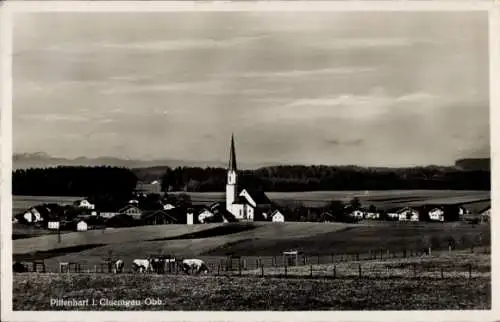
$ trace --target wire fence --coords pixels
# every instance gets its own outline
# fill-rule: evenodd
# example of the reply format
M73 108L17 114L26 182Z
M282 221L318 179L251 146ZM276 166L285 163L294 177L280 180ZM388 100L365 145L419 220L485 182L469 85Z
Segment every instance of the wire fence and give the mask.
M204 256L198 257L206 263L212 276L245 277L306 278L452 278L461 277L468 278L489 276L491 269L490 264L471 261L466 262L456 261L456 251L432 251L432 249L422 249L418 251L412 250L406 250L395 252L388 250L380 250L361 253L317 255L293 253L280 256L246 256L242 257L230 256ZM96 263L60 262L56 266L53 262L48 265L43 261L23 262L27 272L63 273L113 273L113 264L109 261L103 261ZM175 263L171 262L165 264L159 273L169 275L178 275L186 273ZM462 250L461 254L490 254L491 247L476 247L469 250ZM124 273L135 273L130 265L124 269Z

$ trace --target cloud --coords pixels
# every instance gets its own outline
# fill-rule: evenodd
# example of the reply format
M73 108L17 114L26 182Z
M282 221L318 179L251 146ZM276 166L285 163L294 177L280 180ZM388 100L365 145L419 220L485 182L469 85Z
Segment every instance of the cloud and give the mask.
M245 36L220 39L216 39L208 37L200 38L189 38L170 40L131 41L127 42L107 42L103 41L97 42L91 42L83 44L81 42L77 43L67 42L40 48L38 50L56 53L74 55L86 55L94 53L102 53L103 50L107 50L123 52L154 52L177 51L220 49L236 47L266 38L268 35L257 35L255 36ZM23 51L18 51L14 54L23 54Z
M62 121L67 122L87 122L91 119L87 116L83 115L79 115L73 114L74 115L67 114L47 113L42 114L28 114L15 116L18 117L16 118L32 121L58 122Z
M343 94L343 95L293 99L289 98L280 98L282 99L271 98L270 104L276 105L268 108L268 112L287 120L303 121L307 119L323 119L326 117L330 117L351 119L355 118L359 120L368 119L385 115L388 113L400 113L409 112L413 114L426 114L429 110L434 108L447 102L446 98L437 96L426 92L418 92L406 94L398 96L389 96L384 90L375 88L365 95Z
M347 75L351 74L360 73L372 72L377 70L377 68L371 67L339 67L335 68L312 69L308 70L295 70L273 71L252 71L243 73L235 74L220 74L218 75L225 76L247 78L280 78L307 77L321 75Z

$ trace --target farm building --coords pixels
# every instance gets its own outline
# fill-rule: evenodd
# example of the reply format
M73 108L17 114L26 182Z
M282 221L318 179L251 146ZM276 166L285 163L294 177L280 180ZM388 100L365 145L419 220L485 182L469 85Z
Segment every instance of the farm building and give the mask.
M352 218L359 219L363 219L364 215L364 212L361 210L358 209L354 210L348 213L348 216Z
M490 222L491 216L491 206L489 206L481 210L479 214L482 222Z
M76 230L79 231L87 231L88 229L88 225L86 221L82 220L80 220L76 225Z
M148 225L158 225L169 224L173 224L177 223L177 220L173 217L168 214L164 211L160 210L155 211L145 212L142 218L142 220L143 224Z
M106 227L112 227L116 228L121 227L130 227L137 226L140 222L140 221L133 218L133 217L126 214L119 214L117 215L112 217L106 220L105 223Z
M132 205L136 205L136 207L139 203L140 202L136 199L132 199L128 201L128 204Z
M163 205L163 209L166 210L170 210L175 208L176 207L172 204L170 203L166 203L168 204Z
M378 219L380 218L380 214L377 212L366 212L365 215L365 219Z
M31 223L43 221L43 218L40 212L37 208L33 207L26 211L23 215L24 220L28 223Z
M48 229L51 230L58 230L60 227L60 221L48 221L47 226Z
M433 209L429 211L429 219L433 221L444 221L444 210L440 208L433 208Z
M206 208L204 208L198 215L198 221L201 223L205 223L209 217L210 218L215 217L215 215L210 209Z
M418 211L414 209L409 207L406 207L401 209L397 212L399 221L419 221L419 213Z
M335 222L335 216L329 212L322 212L320 216L320 221L326 223Z
M91 203L86 199L82 199L82 200L75 201L74 204L76 207L88 209L95 209L95 205Z
M285 218L283 214L278 210L274 210L276 211L272 212L270 217L272 222L285 222Z
M121 213L115 212L101 212L100 211L99 216L105 219L109 219L114 217L120 214Z
M136 206L130 205L128 205L118 211L121 214L125 214L132 217L134 219L140 219L143 213L143 211L139 208Z

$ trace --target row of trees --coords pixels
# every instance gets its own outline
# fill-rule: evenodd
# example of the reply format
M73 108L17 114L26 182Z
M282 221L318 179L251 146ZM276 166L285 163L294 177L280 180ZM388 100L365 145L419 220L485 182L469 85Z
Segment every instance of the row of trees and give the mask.
M13 183L12 189L14 195L71 196L112 195L129 195L135 189L137 182L137 178L133 172L128 169L124 168L104 166L97 167L69 166L59 166L61 167L47 168L21 169L14 171L12 179Z
M267 191L300 191L323 190L382 190L405 189L447 189L490 190L490 172L481 170L473 171L463 171L448 167L426 167L399 169L381 169L354 167L311 166L277 166L239 172L239 184L249 189L261 189ZM13 172L13 195L24 195L65 196L118 195L129 196L136 186L138 179L134 172L128 169L108 166L92 167L61 166L52 168L21 169ZM173 169L167 167L161 179L162 191L187 191L192 192L225 191L227 169L219 168L178 167Z
M353 167L315 166L276 166L262 168L255 170L245 170L239 172L239 183L249 189L261 189L267 191L283 191L342 190L385 190L408 189L446 189L469 190L490 190L490 171L483 170L471 171L464 171L449 167L423 167L392 169L385 169ZM194 192L217 191L224 191L227 173L225 168L214 168L178 167L166 169L161 181L163 191L187 191Z

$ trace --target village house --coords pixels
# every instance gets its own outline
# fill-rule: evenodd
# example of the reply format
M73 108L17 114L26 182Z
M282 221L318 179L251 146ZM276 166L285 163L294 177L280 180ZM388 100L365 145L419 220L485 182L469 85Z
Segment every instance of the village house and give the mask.
M32 223L39 222L43 221L43 218L39 210L34 207L33 207L29 209L23 214L23 216L24 220L28 223Z
M91 203L86 199L82 199L82 200L75 201L74 204L76 207L88 209L95 209L95 205Z
M56 221L48 221L47 225L47 229L52 230L56 230L60 229L60 221L58 220Z
M132 217L134 219L140 219L143 213L143 211L139 208L136 206L130 205L128 205L118 211L118 213L123 214L125 214Z
M412 208L408 207L404 207L397 212L399 221L419 221L419 215L418 211Z
M380 214L377 212L366 212L365 215L365 219L369 219L373 220L378 219L380 218Z
M491 206L489 206L479 211L480 218L481 222L490 222L491 218Z
M429 219L433 221L439 221L443 222L444 220L444 210L438 207L437 208L433 208L433 209L429 211Z
M177 220L164 211L160 210L156 210L156 211L145 212L142 218L142 220L143 224L148 225L156 225L173 224L177 223Z
M79 231L87 231L88 229L88 225L86 221L82 220L81 220L77 222L76 226L76 230Z
M335 221L335 216L329 212L324 212L320 214L320 221L326 223L336 222Z
M285 222L285 218L283 214L278 210L274 210L271 214L271 221L274 222Z
M364 217L364 212L362 210L356 209L348 213L348 216L355 219L362 220Z

